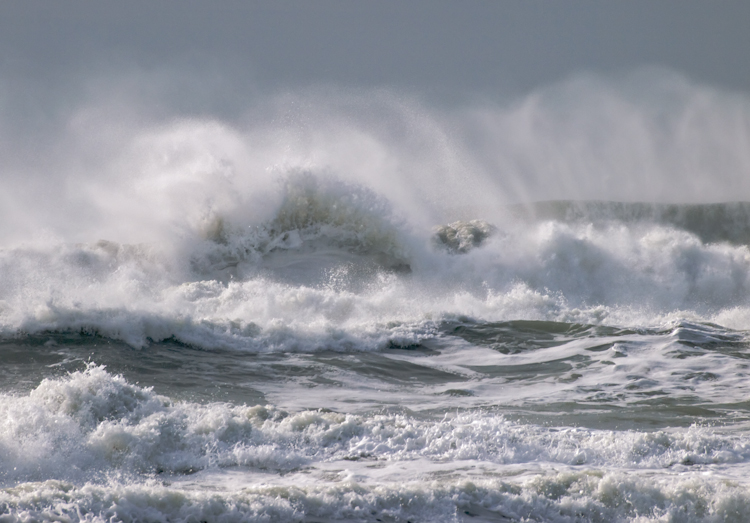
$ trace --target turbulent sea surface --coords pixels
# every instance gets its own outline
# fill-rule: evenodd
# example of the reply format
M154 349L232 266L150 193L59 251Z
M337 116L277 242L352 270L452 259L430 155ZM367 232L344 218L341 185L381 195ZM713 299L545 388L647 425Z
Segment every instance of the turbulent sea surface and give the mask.
M66 165L59 191L5 178L0 268L0 522L18 521L539 522L743 522L750 510L750 203L683 204L627 203L587 198L527 203L501 202L487 178L421 177L363 133L345 132L347 147L322 146L313 139L294 142L317 152L309 162L276 162L268 147L251 155L241 138L220 124L187 121L127 139L130 149L117 156L98 140L124 141L122 135L92 138L87 159L102 170ZM346 165L369 166L350 177ZM428 157L413 141L402 147Z

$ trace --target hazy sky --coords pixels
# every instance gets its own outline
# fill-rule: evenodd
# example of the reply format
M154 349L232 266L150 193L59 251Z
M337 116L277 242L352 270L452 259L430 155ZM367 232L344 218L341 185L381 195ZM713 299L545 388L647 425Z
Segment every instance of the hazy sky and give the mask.
M58 86L75 85L79 79L123 70L181 73L202 86L221 85L228 89L253 88L263 90L294 89L312 84L334 84L347 87L389 86L429 97L460 100L475 95L515 95L583 71L602 73L629 71L636 67L654 65L673 69L696 81L731 90L750 91L750 1L728 1L464 1L416 0L260 2L242 1L68 1L62 2L26 0L0 3L0 80L6 85L31 81L43 93Z

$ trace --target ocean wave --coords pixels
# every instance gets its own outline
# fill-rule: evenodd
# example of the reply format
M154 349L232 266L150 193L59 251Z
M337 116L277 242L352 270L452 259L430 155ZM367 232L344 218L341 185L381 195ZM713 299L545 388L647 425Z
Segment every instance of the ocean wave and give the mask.
M388 202L371 191L307 174L288 177L278 213L270 220L250 225L214 215L195 238L174 244L120 244L104 240L91 244L52 244L0 250L0 332L6 337L22 333L81 331L123 340L136 347L171 338L199 347L233 347L254 350L374 350L400 338L415 343L432 333L438 322L460 316L486 322L523 319L651 328L683 320L718 323L741 331L750 327L750 247L725 241L705 241L696 233L667 222L662 207L567 203L564 218L513 219L493 225L480 221L451 222L455 238L436 244L433 230L418 228L398 219ZM743 229L744 206L734 204L723 207L721 222ZM621 216L635 208L633 219ZM590 212L567 215L579 208Z
M7 520L68 518L72 521L151 518L258 518L306 521L310 518L372 520L386 515L394 520L460 520L466 515L567 521L572 517L628 521L637 515L647 521L679 516L686 521L738 520L748 499L745 486L680 476L681 472L698 469L724 474L741 472L750 460L750 442L743 435L725 435L707 428L645 432L543 427L516 423L482 411L458 413L435 418L388 414L355 415L321 411L287 412L274 407L174 402L94 365L63 378L47 379L26 396L0 396L0 412L7 421L0 430L0 504ZM415 467L421 478L368 480L363 471L381 470L380 474L405 474L399 464ZM264 486L252 474L287 473L293 485ZM454 480L450 470L476 469L469 479ZM493 479L495 466L504 466L507 478Z
M271 406L237 406L219 403L203 404L173 401L109 373L102 367L91 366L62 379L46 379L25 397L2 396L1 407L5 423L0 444L3 481L78 480L106 473L114 468L126 474L182 474L207 468L240 466L273 471L293 471L319 462L344 460L405 461L425 459L437 462L471 460L500 464L542 462L566 465L609 466L638 469L657 469L695 465L740 464L750 461L750 441L741 436L722 435L698 426L685 431L657 431L652 433L580 429L552 429L512 422L490 413L474 412L459 413L434 420L391 414L360 415L318 411L287 412Z
M658 224L694 234L704 243L717 243L726 242L738 245L750 245L750 202L736 202L701 204L673 204L634 202L600 201L570 201L547 201L508 206L509 211L514 217L524 220L548 220L581 223L606 223L618 222L633 226L638 224L649 225Z
M257 521L310 523L319 521L412 523L429 521L439 523L537 521L567 523L571 521L644 522L676 521L710 523L715 522L742 523L750 505L750 498L745 487L730 483L718 484L702 479L687 479L674 476L657 480L623 473L584 471L554 474L531 480L495 479L406 482L363 485L351 479L332 485L271 486L267 485L240 486L229 492L223 489L180 488L176 486L119 484L78 486L54 480L37 483L23 483L14 488L0 490L0 501L5 521L89 521L93 522L157 520L180 521Z
M312 283L329 271L341 266L369 268L370 272L378 270L409 271L407 229L397 220L388 201L362 186L351 185L334 178L316 176L308 172L291 173L283 179L281 202L272 219L260 224L247 224L233 223L219 215L210 215L202 225L201 232L211 242L199 246L204 250L193 255L191 262L193 269L203 277L217 277L217 271L232 270L219 276L243 279L261 268L271 270L278 276L283 273L291 277L290 265L296 268L298 283Z

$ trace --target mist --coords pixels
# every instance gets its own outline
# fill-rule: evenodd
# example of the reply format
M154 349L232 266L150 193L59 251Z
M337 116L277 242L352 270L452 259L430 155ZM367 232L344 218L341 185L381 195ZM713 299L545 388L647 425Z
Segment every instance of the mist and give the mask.
M461 105L436 105L408 91L382 88L360 89L320 85L272 94L248 93L230 118L219 111L186 111L184 101L175 97L180 85L200 85L200 78L134 73L88 79L74 104L66 92L48 99L51 117L22 125L6 103L0 126L4 150L1 161L2 236L5 241L28 242L32 237L68 241L152 241L198 229L207 216L218 214L245 225L269 218L280 200L280 180L291 173L306 172L367 188L391 202L405 220L423 228L455 219L501 220L504 205L547 200L595 200L676 203L709 203L750 199L750 96L699 84L671 70L647 68L621 75L579 74L506 101L480 97Z

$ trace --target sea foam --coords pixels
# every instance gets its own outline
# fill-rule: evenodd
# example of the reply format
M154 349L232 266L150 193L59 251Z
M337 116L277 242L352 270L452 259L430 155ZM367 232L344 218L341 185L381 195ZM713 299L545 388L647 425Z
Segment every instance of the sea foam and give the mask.
M466 516L524 518L567 521L572 517L613 521L640 517L644 522L675 518L686 521L738 521L748 501L745 490L734 482L743 476L750 453L750 444L744 436L724 435L698 426L685 431L638 432L548 428L516 423L479 411L432 418L380 414L356 415L317 411L288 412L272 407L173 402L95 366L61 379L46 379L27 396L1 396L0 401L4 423L0 445L2 460L0 501L6 520L67 518L72 521L146 518L231 520L235 518L308 521L312 518L333 518L460 521ZM733 479L724 483L679 475L694 468ZM263 474L289 474L289 484L263 485ZM451 475L468 467L478 475L456 480ZM655 480L650 472L658 470L663 477ZM487 478L490 471L501 478Z

